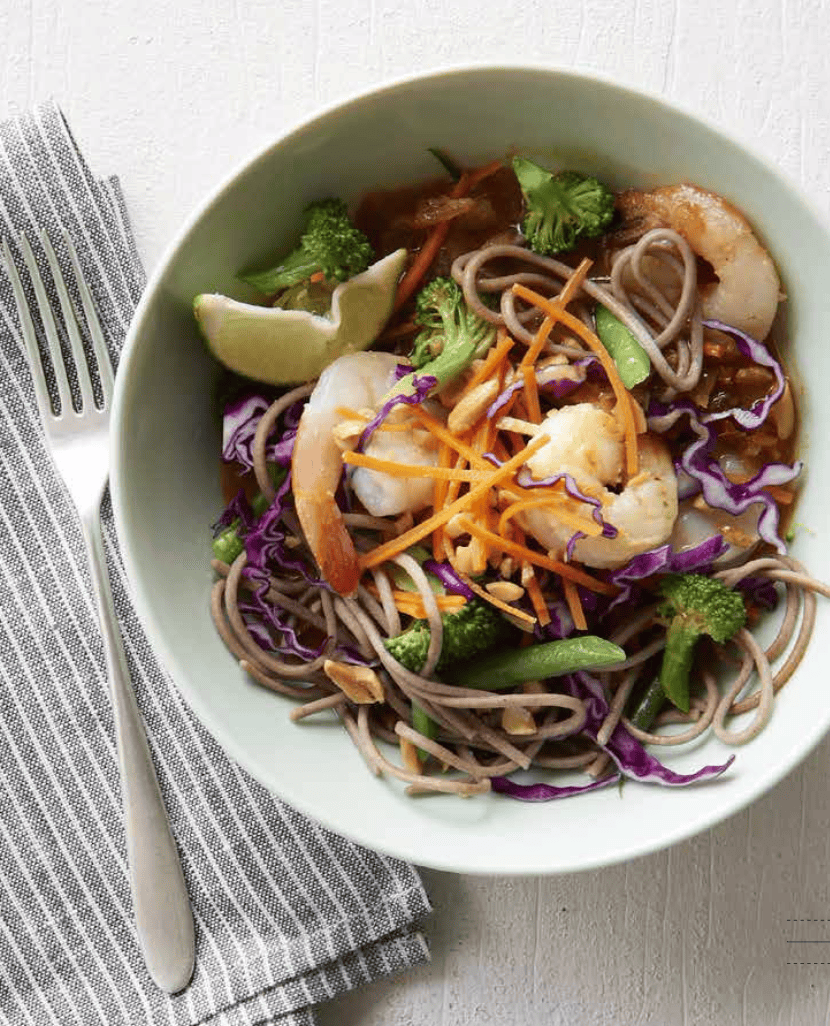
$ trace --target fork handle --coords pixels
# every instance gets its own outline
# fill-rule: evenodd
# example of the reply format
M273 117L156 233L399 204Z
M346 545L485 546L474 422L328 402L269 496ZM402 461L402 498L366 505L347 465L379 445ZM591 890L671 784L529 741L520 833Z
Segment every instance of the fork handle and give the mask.
M177 850L161 795L146 736L129 674L122 640L119 632L105 559L100 521L97 512L82 518L82 528L88 552L102 634L114 713L116 741L119 760L128 865L138 937L148 971L156 984L170 994L180 990L188 983L194 967L195 949L193 917Z

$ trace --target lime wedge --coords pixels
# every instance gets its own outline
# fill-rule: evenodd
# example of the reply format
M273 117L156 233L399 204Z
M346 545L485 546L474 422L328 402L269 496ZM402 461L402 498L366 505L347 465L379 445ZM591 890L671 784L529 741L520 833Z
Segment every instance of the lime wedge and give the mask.
M210 351L226 368L254 380L274 385L300 383L317 377L323 369L340 356L367 349L374 341L391 313L399 277L403 270L407 254L406 249L400 249L373 264L366 271L335 287L329 316L321 316L307 311L289 310L243 303L219 294L201 294L194 301L194 314Z

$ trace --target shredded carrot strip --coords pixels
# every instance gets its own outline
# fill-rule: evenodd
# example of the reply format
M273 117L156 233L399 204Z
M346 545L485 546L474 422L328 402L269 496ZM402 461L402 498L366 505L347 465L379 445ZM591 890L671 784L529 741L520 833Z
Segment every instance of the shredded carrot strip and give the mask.
M325 275L322 271L318 271L311 275L309 279L310 283L317 283L325 281Z
M480 384L494 375L497 369L502 367L507 355L516 342L500 328L496 345L491 348L481 366L477 369L469 380L460 394L458 401Z
M426 240L399 284L393 307L393 313L400 309L413 294L433 263L444 242L449 231L451 222L447 220L437 224ZM461 198L467 195L475 186L498 170L503 164L498 160L479 169L469 172L464 172L450 193L450 198Z
M538 389L535 373L535 368L530 364L522 366L522 371L524 382L524 398L527 406L530 422L536 424L541 424L542 418Z
M603 594L613 595L617 594L617 587L594 578L570 564L564 563L534 551L527 547L500 537L468 519L467 517L460 517L459 522L470 534L479 536L486 535L493 547L536 565L541 566L584 586L589 590Z
M526 577L523 574L523 582L528 594L540 625L545 626L551 622L551 617L543 596L539 582L531 565L526 562L522 565L527 567L529 571Z
M564 578L563 583L564 594L576 629L584 631L587 630L587 623L581 601L575 584L570 580Z
M446 523L458 513L466 510L493 487L509 477L544 443L544 437L532 440L524 449L501 467L496 469L486 479L471 487L467 493L403 534L380 545L359 557L359 564L364 570L380 564L419 541L438 527Z
M414 417L441 441L445 443L457 453L465 457L473 468L492 470L492 464L484 459L467 443L462 439L456 436L441 422L428 413L421 406L410 407Z
M580 320L559 306L555 301L551 301L521 284L517 284L512 287L515 294L538 307L549 316L560 321L584 341L600 360L615 394L624 432L626 451L626 468L630 477L636 475L639 465L636 421L628 392L619 376L616 365L608 352L594 333L587 328Z
M443 508L447 492L447 485L441 478L435 478L433 494L433 508L437 510ZM443 531L439 527L433 534L433 556L436 561L442 560L442 545ZM439 466L450 468L452 452L447 444L442 441L439 446Z
M347 450L342 455L344 462L350 465L361 466L397 477L411 477L440 479L446 481L480 482L488 475L482 470L457 470L453 468L406 464L398 463L394 461L376 458L366 454Z
M598 536L603 532L601 527L593 518L589 521L566 508L568 504L573 505L573 500L565 493L560 492L543 498L522 499L505 508L500 517L498 527L498 534L505 536L507 523L518 514L525 510L548 508L554 511L554 515L563 523L572 528L592 537Z
M482 181L496 173L503 165L502 159L496 159L491 162L483 166L468 173L469 177L468 187L468 191L472 191Z
M423 601L419 594L396 589L391 592L397 609L401 612L419 619L426 619L426 613ZM440 612L454 612L466 606L467 599L461 595L435 595L436 602ZM380 597L377 587L369 583L366 590L376 598Z

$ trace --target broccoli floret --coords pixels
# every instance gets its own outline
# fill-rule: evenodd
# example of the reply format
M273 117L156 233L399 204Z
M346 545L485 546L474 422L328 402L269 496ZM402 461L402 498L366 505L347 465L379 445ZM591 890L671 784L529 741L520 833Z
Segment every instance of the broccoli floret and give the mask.
M716 579L696 574L679 574L668 576L661 581L660 590L665 599L660 614L670 618L664 655L659 679L667 697L684 712L689 710L689 678L695 645L700 635L707 634L720 644L729 640L746 623L746 611L743 597Z
M452 279L440 277L433 280L421 290L416 299L415 321L423 328L415 340L410 357L413 367L436 378L438 388L458 375L475 359L483 355L490 347L495 337L495 327L471 311L464 300L461 289Z
M448 666L459 661L466 661L498 644L505 636L509 629L507 623L494 607L473 597L459 611L442 615L444 629L442 651L436 669L439 673ZM430 638L428 622L424 620L416 620L400 635L385 640L385 646L395 659L412 672L419 673L426 659Z
M306 222L299 246L276 266L264 271L241 274L240 278L265 295L270 296L309 280L313 275L321 273L327 281L344 281L366 270L374 256L370 242L364 234L354 226L349 218L346 204L340 199L330 198L312 202L305 208Z
M602 234L612 220L614 211L614 197L612 192L596 179L575 171L561 171L554 175L529 159L518 157L513 159L513 167L525 200L526 212L523 224L523 232L532 251L545 255L551 255L572 249L580 236L593 237Z

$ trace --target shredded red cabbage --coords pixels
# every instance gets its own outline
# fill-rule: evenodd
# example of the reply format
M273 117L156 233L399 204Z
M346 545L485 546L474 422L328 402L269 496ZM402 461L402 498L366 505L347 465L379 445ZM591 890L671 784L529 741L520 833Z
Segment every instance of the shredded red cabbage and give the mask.
M280 486L270 507L260 518L245 538L245 547L247 558L247 564L243 573L252 573L257 570L264 571L270 566L277 571L290 570L298 573L311 584L325 586L325 582L314 577L304 561L292 555L285 543L286 537L286 528L283 521L291 484L290 472Z
M586 356L566 365L549 365L539 368L534 372L539 389L549 394L556 400L564 398L582 385L595 365L602 367L595 356ZM492 419L506 406L512 396L524 389L524 380L520 377L498 395L487 410L487 418ZM556 371L567 368L576 371L576 378L553 377Z
M265 397L255 394L227 403L223 415L223 443L221 457L224 462L236 462L247 470L253 470L253 441L260 420L271 404ZM266 459L284 468L290 465L297 428L305 401L299 401L287 409L283 419L285 429L281 437L266 447Z
M758 532L761 538L782 553L786 552L786 546L778 535L779 511L775 500L763 490L771 485L783 485L793 480L800 474L803 464L800 460L791 465L769 462L749 481L735 484L728 479L712 453L716 443L716 432L700 415L700 411L688 400L680 399L667 406L652 399L647 415L649 428L659 433L665 432L683 416L688 416L690 428L698 436L681 455L681 465L684 471L699 483L705 500L709 506L737 516L754 504L763 505L758 524ZM709 415L710 420L718 415Z
M765 346L748 335L733 327L716 320L703 321L703 327L722 332L732 338L743 355L757 364L772 370L776 380L776 385L772 392L757 401L750 409L736 408L706 414L702 419L706 423L730 417L743 429L752 430L764 423L773 405L782 396L785 385L785 379L781 366L772 356Z
M602 537L611 538L616 537L618 533L617 528L603 519L601 511L603 506L600 500L587 494L580 489L575 479L570 474L562 472L543 479L534 479L528 467L524 465L516 476L517 485L525 489L555 486L560 481L564 481L565 490L569 496L592 507L592 517L602 528Z
M236 462L248 469L253 469L252 445L258 421L271 404L262 396L254 394L226 403L223 414L223 438L221 458L226 462Z
M449 563L436 561L432 559L428 559L423 562L423 569L437 577L442 583L447 593L461 595L468 599L474 598L474 592L464 582Z
M244 493L241 489L228 505L219 518L212 526L214 537L218 535L220 531L238 521L245 532L250 531L255 525L256 519L253 510Z
M722 535L718 533L695 546L679 551L674 550L668 543L635 556L624 566L610 572L608 578L610 582L622 589L609 606L609 610L632 599L633 584L657 574L698 572L707 568L728 549L728 544Z
M734 761L734 754L725 763L718 765L708 765L690 774L677 773L665 766L649 753L620 723L615 729L604 749L625 776L645 782L657 783L668 786L682 786L722 774ZM599 729L608 712L608 702L601 683L583 670L562 678L571 694L585 703L588 716L583 732L595 740Z
M414 390L411 394L398 394L384 403L374 417L367 425L361 435L356 448L358 452L363 452L372 435L388 416L393 409L401 404L417 405L423 402L428 396L437 383L437 377L430 375L416 376L409 367L406 373L412 373L412 386ZM402 364L396 368L396 375L401 370ZM408 375L404 374L401 378Z
M536 782L529 784L522 784L514 781L507 777L492 777L491 782L493 791L521 801L534 802L546 801L563 798L593 790L606 787L619 781L621 776L619 772L583 785L561 786L552 785L542 782Z

